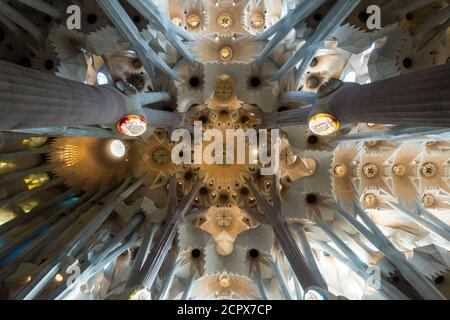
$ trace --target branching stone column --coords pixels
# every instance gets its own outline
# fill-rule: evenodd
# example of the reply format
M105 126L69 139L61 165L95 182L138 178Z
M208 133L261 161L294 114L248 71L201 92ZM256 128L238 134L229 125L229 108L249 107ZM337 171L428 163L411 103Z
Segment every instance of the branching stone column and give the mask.
M168 211L165 223L157 233L154 246L152 248L150 253L141 270L138 283L131 284L136 285L140 284L149 290L151 290L159 272L163 262L176 236L178 224L180 223L190 207L202 184L203 179L199 179L184 199L178 204L177 193L176 178L172 175L169 185L169 194L170 194Z
M23 299L27 300L34 299L47 285L55 276L63 266L65 266L72 256L76 256L80 251L87 240L92 237L95 233L111 215L114 210L137 190L145 181L149 175L144 175L138 179L132 184L128 186L129 180L126 180L118 189L127 188L119 194L113 199L99 210L98 214L94 216L91 220L76 231L60 249L59 253L41 265L32 276L32 281L27 284L17 295L14 299Z
M323 42L331 36L334 32L345 20L358 5L361 0L354 0L350 1L346 0L338 0L319 25L311 36L307 40L303 46L291 57L285 63L274 75L271 80L277 80L284 76L287 72L293 68L302 60L301 64L296 71L296 78L299 80L314 57L318 49L323 46ZM312 1L313 4L320 1ZM303 3L310 3L309 1Z
M332 115L341 123L370 123L393 124L405 124L427 126L437 126L446 127L450 126L450 63L433 68L364 85L352 84L342 84L337 80L333 80L319 90L321 96L317 101L315 113L326 113Z
M259 35L257 39L260 40L265 40L273 35L266 47L259 53L256 59L257 66L261 66L263 62L273 51L277 46L287 35L295 26L305 19L321 6L321 5L325 3L325 0L318 0L314 1L305 1L300 4L295 8L293 10L289 11L287 15L276 24Z
M302 250L310 267L314 272L314 274L316 277L317 282L320 283L321 287L324 289L328 289L327 284L323 277L322 276L319 268L315 260L315 257L312 249L303 226L298 224L293 226L294 230L296 230L300 241L301 246L303 250Z
M116 254L111 255L112 252L117 252L119 256L124 252L115 250L122 244L130 242L131 241L123 241L129 237L133 239L131 236L136 230L139 225L144 221L145 217L144 213L138 212L133 218L129 220L125 226L121 231L105 244L99 253L89 252L93 256L89 263L81 267L82 272L78 278L69 287L66 282L61 284L47 297L53 299L64 299L76 285L80 285L82 281L86 282L90 279L109 263L117 258ZM135 244L132 240L130 244Z
M312 92L298 91L295 91L291 92L285 92L281 94L280 101L282 103L297 103L310 104L314 104L317 98L317 94Z
M352 215L338 205L334 205L333 210L354 226L356 230L381 251L385 256L400 272L402 276L424 299L437 300L441 300L445 299L441 292L418 271L406 258L389 240L380 230L359 205L360 204L353 202L353 211L360 217L364 224L360 222Z
M189 300L191 295L192 289L194 285L196 277L196 271L193 271L190 276L187 280L187 282L185 285L182 295L181 300Z
M254 195L261 210L264 214L263 215L256 212L252 208L247 208L247 211L252 217L261 222L271 225L278 241L286 257L302 287L306 289L313 286L320 287L312 271L302 253L298 247L292 234L286 223L282 214L279 181L278 177L274 175L272 186L273 200L274 207L268 201L257 189L253 181L248 181L249 187Z
M167 111L144 108L143 111L147 118L150 126L160 128L178 128L182 126L184 122L183 115L178 112L171 112Z
M166 75L170 79L174 80L178 79L176 72L171 69L166 63L148 44L142 37L139 32L139 31L118 0L97 0L97 3L102 9L121 34L131 45L138 55L145 69L153 80L156 80L156 75L154 71L154 67L158 69Z
M182 262L182 259L180 259L173 263L173 264L168 272L168 273L164 281L164 284L159 295L158 300L167 300L169 296L170 290L174 281L176 273Z
M127 113L127 104L126 97L113 87L93 87L77 82L65 79L5 62L0 62L0 71L2 75L0 79L0 130L54 127L77 125L92 125L116 123Z

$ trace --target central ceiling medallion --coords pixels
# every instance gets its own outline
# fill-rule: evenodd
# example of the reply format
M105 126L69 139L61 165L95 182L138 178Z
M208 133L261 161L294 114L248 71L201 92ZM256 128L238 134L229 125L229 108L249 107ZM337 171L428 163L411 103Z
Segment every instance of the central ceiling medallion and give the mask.
M280 153L280 161L286 165L286 166L290 166L294 164L297 160L297 157L291 148L284 148Z
M233 219L233 217L229 211L230 210L222 210L218 212L215 217L215 221L218 227L221 228L227 228L231 227Z
M170 151L163 147L159 147L153 151L151 158L152 158L154 164L161 166L164 165L169 162L170 158Z
M222 76L217 79L216 84L216 88L215 92L214 97L217 101L224 103L231 101L235 94L234 91L234 84L232 79L228 76Z

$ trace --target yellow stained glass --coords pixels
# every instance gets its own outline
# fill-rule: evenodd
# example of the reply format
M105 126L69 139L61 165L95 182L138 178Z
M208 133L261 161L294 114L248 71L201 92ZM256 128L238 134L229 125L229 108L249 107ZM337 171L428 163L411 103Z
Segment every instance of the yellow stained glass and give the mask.
M26 199L24 200L19 202L15 205L20 208L26 213L28 213L32 211L33 209L39 205L39 203L37 200L33 199Z
M32 174L24 178L24 182L25 182L29 190L31 190L37 188L50 181L50 178L48 174L44 173L35 173L37 174Z
M15 218L16 218L17 215L15 213L8 209L0 209L0 225L2 225L6 223Z
M32 148L35 148L39 147L43 145L47 142L48 138L46 137L33 137L25 139L22 142L22 144L26 145Z

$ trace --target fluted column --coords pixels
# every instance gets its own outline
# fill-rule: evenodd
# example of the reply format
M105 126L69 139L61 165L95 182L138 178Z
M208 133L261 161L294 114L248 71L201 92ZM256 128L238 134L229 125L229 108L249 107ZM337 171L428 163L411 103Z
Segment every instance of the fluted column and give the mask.
M185 288L182 295L181 300L189 300L191 295L192 289L195 282L196 274L196 273L194 270L189 278L186 283Z
M328 103L330 113L343 123L364 123L362 122L393 124L405 124L450 127L450 64L440 66L405 75L360 86L356 84L346 84L335 92Z
M0 62L0 109L0 130L70 126L75 125L92 125L116 123L126 114L127 108L126 97L113 87L93 87L77 82L65 79L5 62Z
M153 127L162 128L173 128L182 127L184 119L182 114L178 112L172 112L160 110L153 109L143 108L143 112L144 112L148 120L149 125Z
M273 270L274 270L281 290L285 299L288 300L292 300L292 298L285 279L279 266L277 262L273 262L272 265Z
M167 92L151 92L149 93L144 93L140 94L139 99L142 106L148 105L160 102L169 102L171 99L170 94Z
M297 232L300 243L303 250L302 250L308 263L308 264L312 270L314 275L315 276L318 283L320 284L321 288L328 290L327 284L323 277L322 276L319 268L315 260L314 254L311 247L307 237L303 226L301 225L294 225L295 229Z
M169 297L170 290L174 281L176 273L182 262L182 259L180 259L175 262L172 266L168 272L168 274L166 277L163 288L161 290L158 300L167 300Z
M155 235L159 228L159 224L153 224L147 232L143 240L139 249L136 257L133 262L132 266L130 268L129 278L126 285L127 290L133 286L133 283L137 283L137 278L144 262L147 257L149 249L150 249Z
M281 248L298 280L303 288L316 287L320 287L313 273L304 256L298 247L292 234L285 221L281 208L280 186L279 179L276 175L273 175L272 187L273 205L260 193L254 182L248 179L247 182L250 189L254 196L260 209L265 214L261 214L246 206L247 213L259 222L270 225Z
M267 293L267 291L263 282L263 281L258 273L255 273L253 279L257 287L260 294L260 299L263 300L269 300Z
M310 114L313 109L312 107L306 107L304 108L292 109L287 111L268 113L269 114L264 114L262 127L269 128L284 128L284 127L300 125L307 123Z
M312 92L298 91L290 91L282 93L280 100L281 103L297 103L310 104L314 104L317 98L317 94Z

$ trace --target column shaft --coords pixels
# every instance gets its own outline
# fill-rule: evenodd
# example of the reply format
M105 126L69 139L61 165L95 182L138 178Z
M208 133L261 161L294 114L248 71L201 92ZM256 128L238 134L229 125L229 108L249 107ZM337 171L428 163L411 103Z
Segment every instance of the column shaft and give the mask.
M450 123L450 63L438 67L364 85L349 85L336 92L330 103L330 112L343 123L361 123L365 122L376 123L426 125L448 127Z
M0 130L32 128L59 127L63 126L109 124L117 122L127 112L125 97L117 90L111 87L94 87L41 72L4 62L0 62L0 72L2 76L0 80Z

